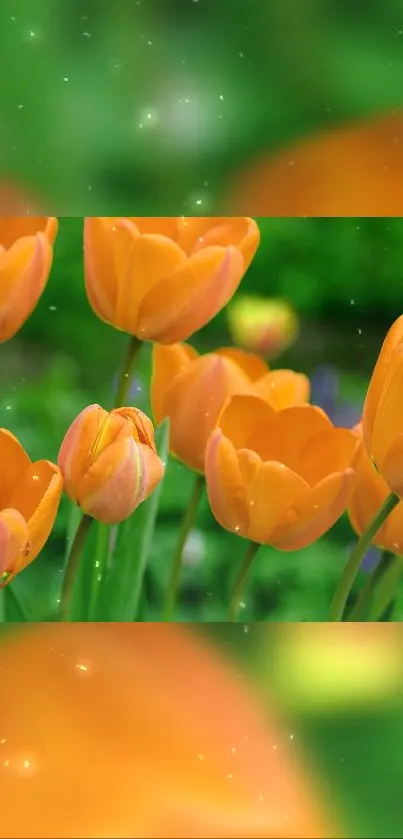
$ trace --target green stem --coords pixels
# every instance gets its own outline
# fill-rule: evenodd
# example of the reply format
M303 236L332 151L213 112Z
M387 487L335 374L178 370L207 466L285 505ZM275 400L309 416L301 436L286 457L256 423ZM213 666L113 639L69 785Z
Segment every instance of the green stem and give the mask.
M248 575L258 550L262 546L251 541L248 546L241 566L234 585L229 608L228 617L228 622L235 622L237 619L238 612L241 605L245 586Z
M197 474L192 492L187 509L182 520L178 539L172 562L171 574L169 582L164 606L162 619L165 621L171 621L175 609L177 593L182 565L183 551L190 531L194 523L205 484L205 480L204 475Z
M114 407L117 408L126 406L129 396L131 381L135 365L137 361L143 342L131 335L130 338L120 373L114 401Z
M403 568L403 560L401 556L393 556L388 566L385 570L384 574L376 589L368 616L368 621L375 622L383 619L387 611L392 605L395 599L397 589L401 580Z
M349 622L355 622L364 620L370 605L376 588L378 584L382 579L390 564L395 556L387 551L384 551L378 563L369 575L365 584L361 589L354 605L346 617Z
M343 618L345 607L353 585L363 559L374 538L390 514L400 501L400 498L393 493L390 493L370 523L357 542L351 554L337 587L331 606L329 620L333 622L341 621Z
M69 612L71 597L79 564L86 538L94 519L88 515L84 515L76 531L70 551L67 560L62 586L59 611L59 621L67 621Z

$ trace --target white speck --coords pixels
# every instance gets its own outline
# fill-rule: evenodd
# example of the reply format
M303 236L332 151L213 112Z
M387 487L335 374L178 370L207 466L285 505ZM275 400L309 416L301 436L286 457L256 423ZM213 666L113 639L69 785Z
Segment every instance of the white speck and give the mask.
M0 744L2 745L6 743L7 742L7 738L1 738L0 740Z
M290 734L290 738L288 739L293 740L295 736L295 735L296 734Z
M219 98L221 101L224 101L224 96L225 95L221 94L220 93Z
M153 43L150 39L149 41L148 39L147 44L151 46L152 44L153 46Z
M350 301L350 305L353 305L351 306L355 305L355 299L351 298Z
M50 307L49 305L49 310L51 311L55 311L57 310L57 306L51 305Z
M63 81L66 82L70 81L69 80L69 77L65 76L64 78L63 76Z
M238 526L237 524L234 529L236 531L234 532L239 532L240 528L239 524Z
M237 752L236 746L232 746L231 748L231 752L234 754L238 753Z
M86 31L85 31L81 34L83 34L83 37L91 38L92 37L91 33L90 33Z
M16 107L21 110L24 106L22 105L24 104L20 104Z
M238 52L239 57L244 58L244 53L242 52Z
M23 765L24 768L26 769L30 767L30 765L31 765L29 760L24 760Z
M39 480L39 476L37 475L33 475L32 478L33 481L37 481Z
M359 327L357 331L360 336L362 333L362 329L360 328Z
M11 405L7 405L6 408L7 411L11 410L12 406Z
M277 750L277 744L273 744L273 750Z
M88 666L84 664L78 663L76 665L76 669L79 669L77 670L82 671L87 672L88 670Z
M202 760L200 761L204 760L204 754L200 753L197 756L199 760Z
M233 776L230 772L227 776L227 779L232 779Z

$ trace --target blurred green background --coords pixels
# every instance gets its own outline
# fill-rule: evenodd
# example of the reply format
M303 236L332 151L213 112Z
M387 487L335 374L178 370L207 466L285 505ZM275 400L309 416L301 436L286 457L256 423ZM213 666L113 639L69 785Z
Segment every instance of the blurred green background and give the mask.
M53 0L2 0L0 7L0 36L3 71L0 83L0 153L4 173L20 178L60 214L208 214L220 211L221 202L240 168L258 156L273 152L311 132L402 106L403 30L400 0L368 0L364 3L335 0L163 0Z
M208 634L222 646L267 702L269 709L276 708L288 743L278 746L296 754L309 771L340 826L341 836L364 839L368 837L401 839L403 832L403 810L401 800L403 773L403 671L402 632L400 626L380 624L295 624L210 626Z
M359 418L368 381L386 330L403 309L403 222L399 220L306 219L294 220L260 219L261 246L237 294L256 293L270 297L285 296L295 308L302 323L299 339L273 366L289 366L312 376L314 401L323 405L338 424L352 425ZM17 435L33 459L55 459L67 426L81 409L94 402L110 407L112 386L126 347L127 337L99 321L86 302L82 258L82 219L61 219L51 276L40 303L17 337L1 346L0 424ZM331 598L355 536L345 516L322 540L300 552L284 553L262 547L255 562L241 620L326 621ZM247 542L221 529L214 521L205 497L185 551L178 620L225 621L229 594ZM163 488L157 527L146 576L145 595L149 620L159 619L179 523L193 484L193 474L177 462L171 460ZM11 586L28 606L33 621L50 613L58 594L65 547L69 504L63 499L55 531L41 555ZM191 340L203 352L230 343L225 310ZM131 389L132 403L149 413L150 346L146 344ZM402 591L393 618L403 617ZM366 572L362 572L357 584L364 582Z

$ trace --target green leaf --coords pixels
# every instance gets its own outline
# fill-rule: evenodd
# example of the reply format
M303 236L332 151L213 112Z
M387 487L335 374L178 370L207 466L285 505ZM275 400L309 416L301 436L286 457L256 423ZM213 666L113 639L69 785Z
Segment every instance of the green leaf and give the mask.
M23 602L19 594L17 594L15 581L4 588L0 593L2 604L2 621L7 623L12 622L29 622L30 618Z
M137 618L140 602L144 576L154 535L162 487L162 481L153 493L134 513L131 517L121 524L117 530L116 544L101 582L98 601L92 613L92 619L100 621L133 621ZM165 421L156 431L156 444L159 455L165 464L167 460L169 447L169 422Z

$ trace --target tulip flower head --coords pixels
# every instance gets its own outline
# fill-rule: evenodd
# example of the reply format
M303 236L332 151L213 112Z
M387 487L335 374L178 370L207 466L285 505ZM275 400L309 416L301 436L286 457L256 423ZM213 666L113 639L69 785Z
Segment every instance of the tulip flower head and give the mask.
M86 288L89 301L96 314L103 320L117 328L141 340L149 340L169 344L184 340L211 320L228 302L236 290L258 247L260 236L257 224L250 218L158 218L86 218L84 229L84 252Z
M155 422L160 423L165 416L170 418L170 450L177 458L196 471L203 473L207 440L215 426L222 408L230 396L238 394L256 393L276 408L280 408L304 402L309 398L309 382L305 375L286 370L269 371L267 366L260 357L236 348L226 348L201 356L188 344L176 344L171 346L154 345L153 354L153 372L151 390L151 398Z
M403 416L402 412L403 396L403 315L393 324L386 337L373 372L364 404L362 425L364 444L368 454L378 471L382 475L390 489L398 495L403 497Z
M360 424L355 429L361 440L359 456L357 463L348 506L348 513L354 531L360 536L368 527L371 521L383 504L390 493L390 488L381 474L377 472L362 442L362 428ZM372 540L377 547L395 554L403 554L403 502L400 502L389 515Z
M53 243L57 233L58 223L56 218L28 216L8 216L0 218L0 342L4 342L12 338L25 322L35 307L47 283L53 258Z
M258 352L266 358L272 359L278 356L295 341L298 335L299 327L297 315L293 309L285 300L242 296L235 300L228 310L228 319L230 331L235 343L250 351Z
M7 584L22 570L35 559L45 544L51 532L56 516L62 491L63 482L60 470L56 465L46 460L33 463L15 436L5 429L0 430L0 588Z
M83 512L106 524L113 524L124 520L149 496L163 477L164 467L156 451L153 426L149 418L139 410L128 407L107 411L96 404L88 407L79 414L68 430L60 448L58 463L63 474L66 494L73 501L80 506Z
M212 512L223 527L257 543L269 544L283 550L294 550L302 548L315 541L332 526L345 510L354 473L353 465L360 442L353 432L346 429L335 428L322 410L310 405L301 405L277 411L265 401L255 396L234 396L226 405L207 444L205 466L208 494Z

